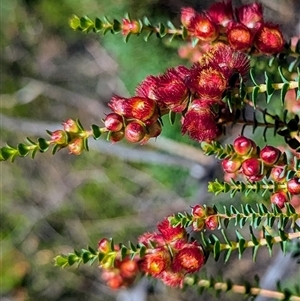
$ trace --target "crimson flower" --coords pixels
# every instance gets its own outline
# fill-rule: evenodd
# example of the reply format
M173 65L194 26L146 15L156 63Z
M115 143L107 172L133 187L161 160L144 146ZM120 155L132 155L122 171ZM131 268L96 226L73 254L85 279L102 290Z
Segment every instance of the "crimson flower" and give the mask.
M182 132L183 134L187 133L191 139L201 142L204 141L209 142L215 140L219 136L220 136L222 132L220 126L217 124L216 119L217 116L208 102L197 99L198 100L194 100L192 104L183 118L182 123Z
M248 27L243 24L234 22L231 22L228 27L227 29L227 33L228 41L230 45L233 49L243 51L247 51L253 44L253 36L252 32Z
M263 21L263 9L261 4L259 3L250 3L252 4L244 5L241 7L236 9L236 14L239 21L243 24L249 28L255 28L257 24L258 23Z
M211 5L207 12L207 14L214 23L222 26L225 27L227 26L229 22L233 21L234 18L231 0L229 0L225 2L218 2Z
M254 44L259 51L266 54L274 54L280 52L284 46L285 41L284 40L282 33L279 28L279 26L271 23L263 23L259 28L255 36Z

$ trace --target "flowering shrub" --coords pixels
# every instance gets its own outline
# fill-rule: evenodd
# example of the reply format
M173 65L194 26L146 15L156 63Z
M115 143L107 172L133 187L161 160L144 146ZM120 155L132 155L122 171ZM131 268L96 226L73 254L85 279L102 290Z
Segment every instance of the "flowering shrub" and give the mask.
M140 274L159 279L168 286L176 287L195 286L252 295L260 295L283 300L300 300L299 291L278 290L272 291L251 287L246 284L236 285L224 280L218 282L198 274L211 254L218 261L221 253L225 254L225 263L237 251L240 258L248 247L253 250L252 256L254 261L259 248L267 247L272 253L273 244L280 244L283 253L291 246L291 241L300 238L299 209L293 206L293 198L300 194L300 163L298 158L300 146L299 129L299 119L296 108L297 104L288 104L280 117L268 112L268 105L278 98L283 108L286 100L296 101L300 99L300 70L299 66L300 42L287 43L278 25L264 21L262 5L256 3L245 5L234 10L230 1L214 3L207 11L200 13L189 7L181 8L181 28L176 28L170 21L167 26L161 23L155 26L146 18L142 20L133 20L128 16L121 21L95 18L95 22L87 17L71 17L70 26L75 30L86 32L121 33L127 42L131 35L145 35L146 40L155 33L159 39L169 35L171 39L181 39L197 57L190 68L182 65L170 68L160 75L149 75L138 85L132 97L113 95L109 103L110 113L103 117L101 126L93 124L89 130L84 129L79 120L68 119L62 124L64 128L47 132L50 139L38 138L36 142L28 138L26 143L20 143L15 147L8 145L1 148L0 157L2 161L11 160L31 154L33 159L37 152L44 152L51 148L53 154L66 147L70 154L79 155L88 148L88 138L100 139L102 135L114 144L122 140L143 145L150 139L159 137L163 129L162 116L169 115L170 122L174 123L176 114L181 118L181 133L200 143L205 155L213 155L220 159L227 181L216 180L208 184L208 191L215 194L228 193L232 196L241 193L247 196L253 193L260 193L263 198L268 199L268 206L258 202L255 206L241 204L241 209L232 206L221 209L217 206L195 205L190 212L179 212L167 217L157 225L157 232L142 234L137 240L137 244L115 244L113 239L101 238L96 249L91 247L56 257L54 262L60 267L97 262L102 271L102 278L111 289L132 286ZM275 135L283 137L286 145L282 148L267 144L261 148L258 143L244 135L244 130L247 126L252 127L254 132L259 128L263 128L263 136L267 141L267 133L271 129ZM269 59L270 65L278 63L276 82L271 74L264 72L264 83L258 84L251 66L251 58L260 56ZM242 124L242 131L232 144L223 144L219 142L226 134L226 127ZM230 221L242 228L249 227L250 240L246 238L236 229L236 241L229 238L226 230ZM266 96L266 108L262 108L262 103L258 98L263 92ZM251 107L254 111L253 119L249 119L245 113ZM262 229L262 238L255 234L253 228ZM200 232L200 241L193 238L193 232ZM209 234L209 231L219 231L221 235Z

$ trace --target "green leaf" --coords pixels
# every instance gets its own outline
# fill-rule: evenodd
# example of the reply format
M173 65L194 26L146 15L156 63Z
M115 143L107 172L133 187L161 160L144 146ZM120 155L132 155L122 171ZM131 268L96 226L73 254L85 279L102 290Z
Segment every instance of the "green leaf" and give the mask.
M182 28L182 39L185 40L186 40L188 36L188 32L187 28L183 27Z
M257 86L256 85L253 89L252 94L252 100L254 107L255 108L256 108L258 93L259 95L260 88Z
M69 25L73 30L77 30L78 28L79 26L80 28L80 20L78 16L74 15L69 19Z
M84 250L82 254L82 260L84 264L85 264L95 257L95 255L91 254L89 251L85 250Z
M68 260L67 256L63 255L59 255L54 258L55 266L61 267L63 268L68 265Z
M139 254L140 252L140 256L142 259L145 255L147 250L145 246L143 245L141 245L140 250Z
M94 25L95 31L96 32L98 32L102 30L103 28L103 22L98 18L96 18L95 21Z
M158 33L160 38L161 37L162 38L163 37L167 34L167 30L165 26L161 23L159 23L158 27L159 31Z
M249 73L251 80L254 84L255 86L259 86L256 81L253 72L254 74L254 70L255 69L251 68Z
M272 97L275 90L273 86L272 87L272 82L268 76L266 71L264 74L265 74L266 91L267 97L267 103L269 103Z
M29 152L30 147L22 143L21 143L17 146L18 148L19 155L23 157L27 155Z
M171 125L174 125L176 118L176 113L171 111L169 113L169 120Z
M42 152L44 152L48 150L49 146L50 143L48 142L43 138L38 138L39 151L40 150Z
M79 259L75 254L72 253L68 255L67 260L69 266L71 266L77 262L78 262L78 258Z
M125 245L121 245L121 260L125 260L124 259L127 255L127 249Z
M97 140L100 138L102 133L101 132L100 127L94 124L92 124L91 128L92 130L94 139Z
M17 150L14 149L8 146L6 147L2 147L1 150L1 158L2 156L3 160L7 160L8 159L12 156L17 153Z
M286 94L289 89L289 83L284 83L282 88L281 91L280 95L281 103L282 107L284 104L284 102Z
M112 29L114 33L117 33L121 31L121 24L118 20L114 19L113 22L113 24Z

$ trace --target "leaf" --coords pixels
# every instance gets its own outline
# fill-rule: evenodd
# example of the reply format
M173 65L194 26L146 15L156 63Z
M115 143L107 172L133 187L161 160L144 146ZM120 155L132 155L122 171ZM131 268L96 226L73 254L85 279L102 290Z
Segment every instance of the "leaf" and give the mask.
M67 258L68 265L71 266L77 262L78 260L78 258L75 254L71 253L70 253Z
M174 125L176 118L176 113L171 111L169 113L169 120L171 125Z
M55 266L61 267L63 268L68 265L68 260L67 256L63 255L59 255L54 258L55 264Z

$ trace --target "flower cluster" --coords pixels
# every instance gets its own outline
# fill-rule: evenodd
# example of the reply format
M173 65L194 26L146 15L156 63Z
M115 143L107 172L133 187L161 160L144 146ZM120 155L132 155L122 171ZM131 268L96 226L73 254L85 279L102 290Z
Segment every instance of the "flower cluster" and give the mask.
M227 173L236 175L241 174L250 182L256 182L261 180L265 177L269 177L276 183L276 187L274 187L271 197L271 202L275 204L280 208L284 208L284 203L289 201L291 195L296 195L300 193L300 179L297 174L290 179L287 179L288 166L287 161L286 154L275 147L268 145L261 149L256 145L254 141L241 135L233 141L233 146L234 153L222 161L223 170Z
M111 242L107 239L100 240L98 247L98 251L103 255L99 265L102 270L102 278L109 287L116 289L122 287L130 286L136 278L139 272L162 280L166 285L176 287L182 287L185 275L191 273L197 272L204 264L206 260L202 247L195 241L189 243L186 230L180 226L172 227L168 219L166 218L157 225L158 232L146 233L138 238L139 246L145 247L145 253L142 257L136 254L131 260L128 254L121 260L121 254L120 247L115 245L112 250Z
M255 3L244 5L233 11L231 0L224 2L219 2L212 5L206 12L198 13L193 8L189 7L182 8L181 15L181 20L182 24L187 30L189 35L203 43L210 43L219 40L225 40L233 49L248 52L254 50L257 52L270 55L280 52L284 46L284 38L278 26L270 22L265 22L263 18L263 10L261 4Z
M146 246L147 250L146 254L141 263L141 269L145 274L162 280L168 286L182 287L185 274L197 272L204 264L206 259L201 246L196 241L190 242L187 239L187 234L185 229L180 226L172 227L167 219L165 219L160 223L158 225L158 229L159 233L147 233L141 236L138 241L142 244Z
M240 52L233 51L229 46L220 43L214 47L203 58L200 62L196 63L189 69L183 66L168 69L164 74L156 76L148 76L137 86L135 96L129 98L125 98L115 95L112 98L109 105L113 112L107 115L104 121L105 127L109 133L109 140L113 142L119 141L125 137L130 142L134 143L138 142L142 144L146 142L151 138L160 135L161 131L161 124L160 117L170 112L182 114L182 134L187 133L191 139L198 141L210 141L214 140L222 134L222 128L218 121L223 111L226 110L226 104L222 100L228 91L234 87L237 83L232 83L232 77L237 74L244 78L249 69L249 60L246 55Z

